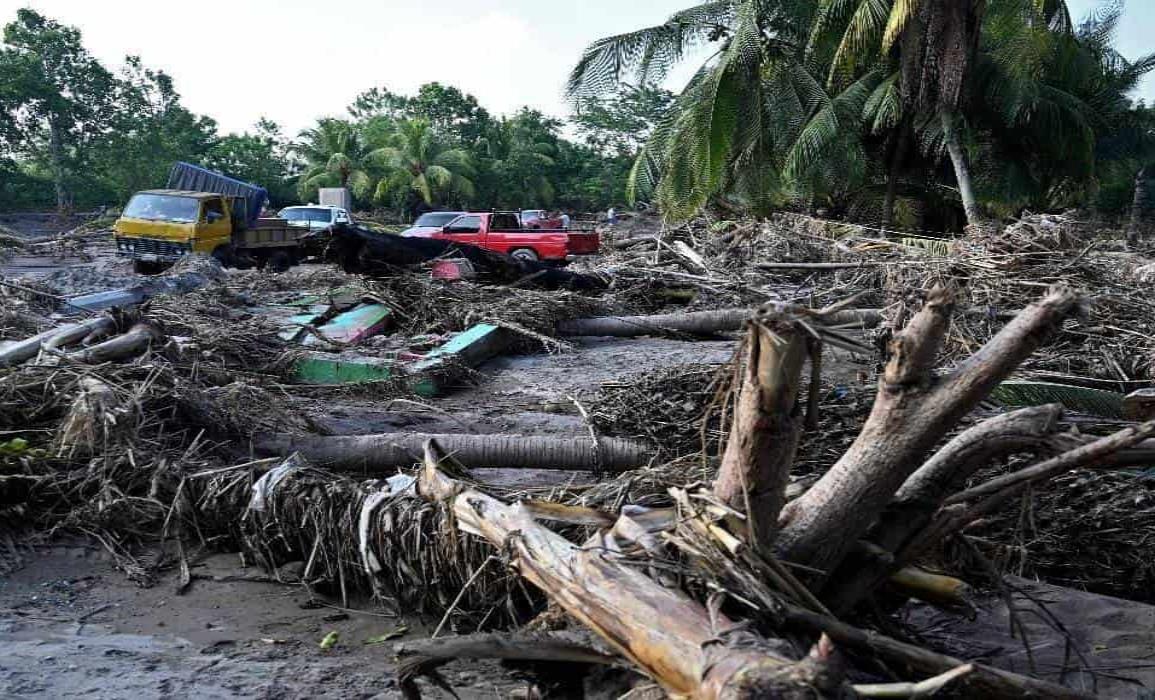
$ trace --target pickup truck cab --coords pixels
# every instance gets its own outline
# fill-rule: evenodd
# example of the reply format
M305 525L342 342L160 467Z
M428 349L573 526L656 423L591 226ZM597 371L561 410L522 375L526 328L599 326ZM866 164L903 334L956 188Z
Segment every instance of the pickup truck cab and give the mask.
M535 261L565 262L578 255L596 254L600 246L600 238L598 233L573 232L559 229L534 229L522 227L520 215L516 212L465 213L429 233L415 233L410 236L461 242L521 259Z
M322 231L339 224L354 224L352 218L346 209L329 205L288 206L278 212L278 217L284 219L292 225L307 228L311 231Z

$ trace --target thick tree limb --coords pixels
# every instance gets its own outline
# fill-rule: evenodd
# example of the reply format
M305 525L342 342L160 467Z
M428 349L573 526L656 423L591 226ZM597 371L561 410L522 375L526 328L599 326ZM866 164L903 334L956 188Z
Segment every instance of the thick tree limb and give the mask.
M6 367L22 363L37 356L43 346L59 338L58 345L65 339L78 335L77 341L95 330L106 327L109 320L105 317L100 317L77 323L51 329L30 338L15 343L0 350L0 367Z
M1024 486L1030 482L1050 478L1066 471L1092 463L1104 457L1134 445L1155 433L1155 420L1135 426L1129 426L1113 434L1034 465L990 480L946 499L946 505L968 501L978 497L1001 493Z
M538 524L519 504L508 505L451 479L438 470L436 447L429 445L426 452L426 464L417 484L419 495L446 503L462 528L512 552L514 565L521 575L545 592L569 614L582 622L661 685L669 693L689 698L806 697L840 691L841 680L827 676L823 663L806 660L796 662L774 655L750 633L740 631L718 613L712 613L678 592L661 586L636 568L624 565L612 552L596 547L579 547Z
M822 571L816 583L822 583L878 518L904 481L916 470L933 444L1017 366L1075 308L1079 297L1066 287L1056 287L1041 301L1030 306L952 374L937 381L930 370L947 328L951 307L950 295L941 288L932 289L926 304L891 342L891 355L881 379L876 402L858 438L846 453L812 488L785 508L778 548L781 558Z
M960 489L973 474L998 459L1022 452L1059 452L1065 449L1055 435L1062 412L1062 406L1053 404L1021 409L989 419L971 427L951 440L905 481L893 500L883 512L868 539L884 556L851 552L838 567L828 586L824 596L833 610L845 613L868 595L908 561L897 561L894 555L916 534L928 525L946 497Z

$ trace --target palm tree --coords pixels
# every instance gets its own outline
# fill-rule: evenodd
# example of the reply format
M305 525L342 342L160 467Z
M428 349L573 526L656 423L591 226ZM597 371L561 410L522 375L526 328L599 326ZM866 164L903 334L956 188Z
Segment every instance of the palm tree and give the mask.
M555 196L555 188L551 179L555 169L556 142L561 123L525 107L511 118L504 118L492 124L478 146L484 154L483 167L494 183L500 183L500 190L488 193L497 206L520 208L524 206L552 206Z
M319 121L316 127L303 131L300 135L301 140L293 149L306 160L307 165L298 182L298 193L302 200L309 200L319 187L348 187L357 199L363 199L371 189L373 180L368 170L368 162L373 152L362 140L356 127L349 121L327 118Z
M375 197L381 203L414 191L426 205L433 205L441 195L453 195L466 200L476 195L472 179L474 172L472 161L468 153L461 149L448 147L431 127L430 122L424 119L399 120L394 132L388 136L386 143L372 154L372 161L386 172L377 185Z
M690 48L713 43L718 48L697 71L642 150L629 177L628 192L630 199L653 192L665 217L679 220L693 215L709 198L724 193L755 209L765 209L793 193L794 184L783 179L786 154L808 116L830 103L822 86L805 67L806 40L815 14L815 2L803 0L714 0L674 14L661 25L598 40L588 47L570 75L567 93L577 100L616 89L627 79L636 84L659 82ZM808 177L822 170L812 164L794 174ZM829 110L828 117L837 121L842 104ZM845 138L855 139L850 130Z

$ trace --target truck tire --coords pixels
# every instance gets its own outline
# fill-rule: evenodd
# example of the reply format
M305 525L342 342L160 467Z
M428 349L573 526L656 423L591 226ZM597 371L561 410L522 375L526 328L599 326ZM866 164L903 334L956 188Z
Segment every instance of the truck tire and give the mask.
M293 265L293 260L288 252L281 250L276 250L268 258L265 265L266 270L275 273L281 273L286 271Z
M226 244L217 247L212 253L212 257L218 261L224 268L236 267L238 264L236 253L234 247L230 244Z
M538 261L540 259L538 254L534 250L527 248L521 248L511 251L510 256L516 259L534 262Z
M155 275L164 271L170 265L163 262L151 261L133 260L133 271L138 274L145 275Z

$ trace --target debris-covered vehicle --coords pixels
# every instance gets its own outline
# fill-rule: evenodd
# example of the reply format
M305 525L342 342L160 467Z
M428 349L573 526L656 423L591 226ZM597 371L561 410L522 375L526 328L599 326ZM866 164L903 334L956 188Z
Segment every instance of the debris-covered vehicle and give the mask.
M523 260L564 263L573 260L576 256L597 254L600 247L600 235L596 232L574 232L562 229L524 228L518 212L463 213L437 229L405 232L406 236L430 238L474 245L484 249L508 255Z
M310 229L295 225L280 218L260 218L260 212L268 197L265 189L186 163L177 163L171 170L166 189L148 190L136 193L125 207L114 228L118 256L132 258L136 272L147 274L160 272L181 258L192 253L210 254L226 266L266 266L275 270L284 270L304 257L303 239L310 233Z

